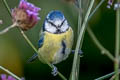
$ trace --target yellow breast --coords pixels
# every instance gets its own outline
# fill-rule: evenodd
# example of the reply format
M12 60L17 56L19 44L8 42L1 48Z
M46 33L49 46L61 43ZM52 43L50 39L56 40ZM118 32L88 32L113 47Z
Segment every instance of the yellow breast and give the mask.
M58 63L63 60L66 59L71 50L73 41L73 32L71 28L69 28L68 31L67 31L64 33L58 34L54 34L46 32L44 32L45 36L44 34L44 40L43 45L40 49L39 47L39 51L38 49L39 53L40 54L49 62L54 64ZM61 46L62 41L65 41L66 45L66 50L69 50L64 53L66 54L61 54L62 44ZM43 62L45 61L41 60L40 56L39 55L39 59Z

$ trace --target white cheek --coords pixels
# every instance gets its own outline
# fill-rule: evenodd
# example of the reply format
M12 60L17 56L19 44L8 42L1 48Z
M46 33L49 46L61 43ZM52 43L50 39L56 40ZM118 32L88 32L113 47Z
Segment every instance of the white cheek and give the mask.
M68 23L67 22L66 20L61 27L61 31L65 32L69 27Z
M49 23L45 23L45 29L50 32L53 33L57 32L56 31L56 28Z
M62 20L58 20L54 21L54 23L56 26L60 26L62 22L60 21Z

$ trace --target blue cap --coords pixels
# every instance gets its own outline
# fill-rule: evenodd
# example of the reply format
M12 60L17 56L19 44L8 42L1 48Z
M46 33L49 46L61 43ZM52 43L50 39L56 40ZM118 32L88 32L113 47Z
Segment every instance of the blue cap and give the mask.
M57 19L64 20L64 16L63 13L57 10L49 12L48 16L47 14L47 19L52 20Z

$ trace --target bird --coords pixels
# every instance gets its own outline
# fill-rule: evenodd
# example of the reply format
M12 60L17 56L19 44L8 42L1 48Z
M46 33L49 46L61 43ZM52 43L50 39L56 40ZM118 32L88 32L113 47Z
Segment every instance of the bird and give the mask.
M62 61L66 60L71 52L71 51L73 52L75 51L72 51L72 48L74 37L73 29L72 29L64 15L61 11L57 10L53 10L49 12L45 19L40 33L40 37L38 43L38 53L35 53L28 61L28 62L32 62L33 61L37 58L39 58L40 61L44 63L46 63L41 57L41 56L48 62L53 65L59 63ZM54 67L53 72L54 75L56 75L57 71L54 71L58 69L54 66L53 67Z

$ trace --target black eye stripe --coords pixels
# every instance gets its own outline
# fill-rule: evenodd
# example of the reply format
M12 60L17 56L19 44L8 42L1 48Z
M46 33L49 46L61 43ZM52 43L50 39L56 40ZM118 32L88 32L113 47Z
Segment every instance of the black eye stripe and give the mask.
M52 25L57 28L57 26L52 23L53 22L48 21L47 17L46 20L46 21Z
M51 22L46 18L46 21L58 29L58 27L62 28L61 27L65 21L67 19L64 19L64 20L61 24L60 26L57 26Z
M61 27L65 21L65 18L64 20L59 27Z

